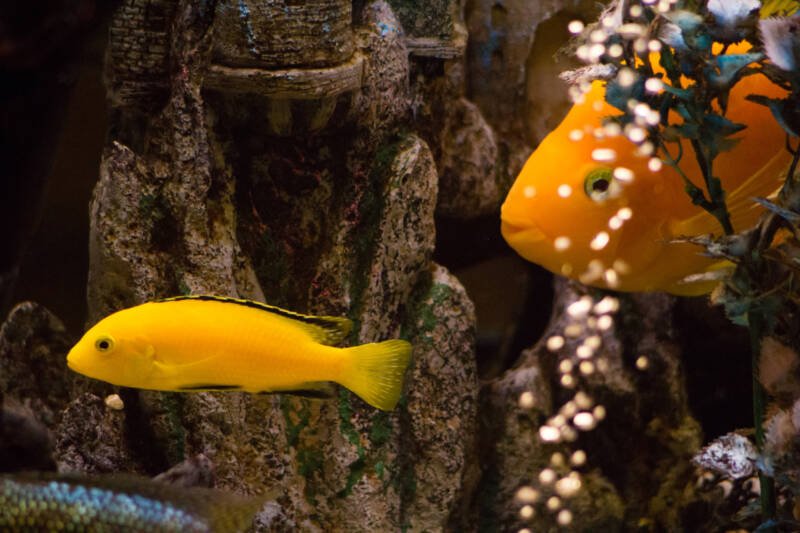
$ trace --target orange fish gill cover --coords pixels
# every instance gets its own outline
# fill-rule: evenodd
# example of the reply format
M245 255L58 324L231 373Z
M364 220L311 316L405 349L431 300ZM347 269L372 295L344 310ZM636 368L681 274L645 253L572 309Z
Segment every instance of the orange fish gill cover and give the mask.
M586 284L624 291L666 291L687 296L710 292L715 283L707 281L683 283L684 277L721 267L720 261L703 256L701 248L692 244L669 242L678 237L722 232L717 220L700 207L692 204L678 172L646 149L647 129L633 125L622 134L620 126L603 120L620 112L605 101L605 82L595 80L581 102L575 104L559 126L542 141L523 167L501 209L502 234L511 247L523 257L557 274L577 279ZM726 118L748 126L735 137L739 142L731 151L723 152L714 160L714 174L721 178L734 228L739 231L755 223L761 211L751 199L755 196L767 196L777 190L781 174L789 165L790 155L784 148L785 134L766 108L744 98L753 93L775 98L786 93L760 73L744 77L731 89ZM679 166L691 181L700 186L705 182L693 154L688 148ZM632 112L655 113L651 125L658 125L659 115L645 106ZM728 53L743 53L750 44L731 46ZM677 143L666 143L673 156L677 153ZM669 123L679 122L676 116Z

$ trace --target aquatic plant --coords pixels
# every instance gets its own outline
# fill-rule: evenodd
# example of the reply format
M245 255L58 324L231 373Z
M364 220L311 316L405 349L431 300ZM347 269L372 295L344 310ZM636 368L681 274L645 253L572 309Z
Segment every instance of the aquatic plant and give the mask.
M800 186L796 174L800 150L795 138L800 130L800 39L796 36L800 19L791 16L798 6L791 2L746 0L697 2L674 0L617 1L612 3L596 22L588 25L576 20L568 25L575 37L574 52L587 66L565 74L574 100L580 101L596 79L606 80L605 101L620 112L605 119L605 135L623 135L636 145L637 155L647 159L651 172L666 164L674 169L682 181L688 200L712 215L718 224L705 235L690 235L678 241L698 244L698 250L720 261L717 269L687 277L686 282L719 281L711 297L713 304L722 305L733 322L749 327L753 362L753 403L756 447L763 451L765 394L757 378L762 339L768 336L797 339L797 316L800 293L796 280L800 247L797 237L800 220ZM772 146L778 153L751 182L775 179L776 170L785 172L780 190L768 198L751 198L766 209L754 227L734 227L725 186L726 178L715 165L721 152L735 151L741 136L749 134L746 125L732 121L727 115L731 90L745 78L762 74L787 93L779 98L753 94L746 99L765 106L786 134L786 152ZM758 473L761 485L761 510L764 529L773 527L776 519L774 481L762 471ZM549 419L539 430L542 442L570 440L570 427ZM598 304L590 299L577 301L567 313L584 316ZM548 349L559 350L564 346L564 337L548 338ZM702 182L693 181L686 169L693 164L699 166ZM573 388L570 372L563 372L561 386ZM590 351L589 336L576 351ZM575 364L562 359L561 364L572 368ZM524 397L520 401L524 408L530 398ZM572 426L579 425L573 415Z

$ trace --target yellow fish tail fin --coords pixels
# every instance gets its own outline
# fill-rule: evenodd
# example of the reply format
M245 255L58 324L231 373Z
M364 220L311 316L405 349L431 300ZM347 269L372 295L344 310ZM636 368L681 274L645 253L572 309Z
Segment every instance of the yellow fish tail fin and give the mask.
M392 410L396 405L402 392L404 374L409 362L411 353L411 344L406 341L397 339L376 343L372 343L344 349L351 362L339 382L372 406L385 411Z

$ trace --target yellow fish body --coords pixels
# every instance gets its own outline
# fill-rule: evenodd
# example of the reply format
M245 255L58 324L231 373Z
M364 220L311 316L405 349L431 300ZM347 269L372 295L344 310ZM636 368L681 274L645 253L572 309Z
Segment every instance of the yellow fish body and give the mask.
M411 345L403 340L392 340L346 348L330 346L343 341L352 327L347 318L303 315L257 302L210 296L186 296L148 303L116 312L94 325L68 353L67 362L71 369L87 376L121 386L165 391L236 390L251 392L299 392L311 395L323 395L328 381L336 382L351 390L372 406L385 410L394 409L402 391L403 375L410 359Z
M664 291L684 295L704 294L715 286L707 280L684 284L684 277L721 267L720 261L703 256L699 247L688 243L669 243L677 237L722 232L718 222L708 213L691 203L679 174L672 167L636 154L637 146L624 135L594 135L602 130L602 118L620 113L605 101L605 83L596 80L582 103L574 105L560 125L546 137L526 162L501 208L502 236L521 256L552 271L591 285L625 291ZM734 228L739 231L755 223L762 210L751 200L755 196L766 196L778 189L781 173L788 167L791 156L784 148L785 134L767 108L744 99L753 93L775 98L786 94L761 74L744 77L731 91L726 118L747 125L732 151L722 152L714 161L714 174L721 178ZM688 141L683 141L685 153L679 165L693 183L704 189L702 174ZM730 47L730 53L741 53L750 46L746 43ZM674 157L677 153L676 143L667 143Z

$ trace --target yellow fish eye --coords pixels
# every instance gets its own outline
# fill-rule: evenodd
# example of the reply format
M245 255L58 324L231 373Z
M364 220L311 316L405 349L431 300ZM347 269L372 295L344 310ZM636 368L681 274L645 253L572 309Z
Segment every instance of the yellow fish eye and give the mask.
M613 187L613 172L611 168L605 167L598 167L587 173L584 182L584 191L589 198L596 202L601 202L607 199L611 194Z
M109 352L113 349L114 345L114 340L109 336L100 336L95 342L95 348L100 352L104 353Z

